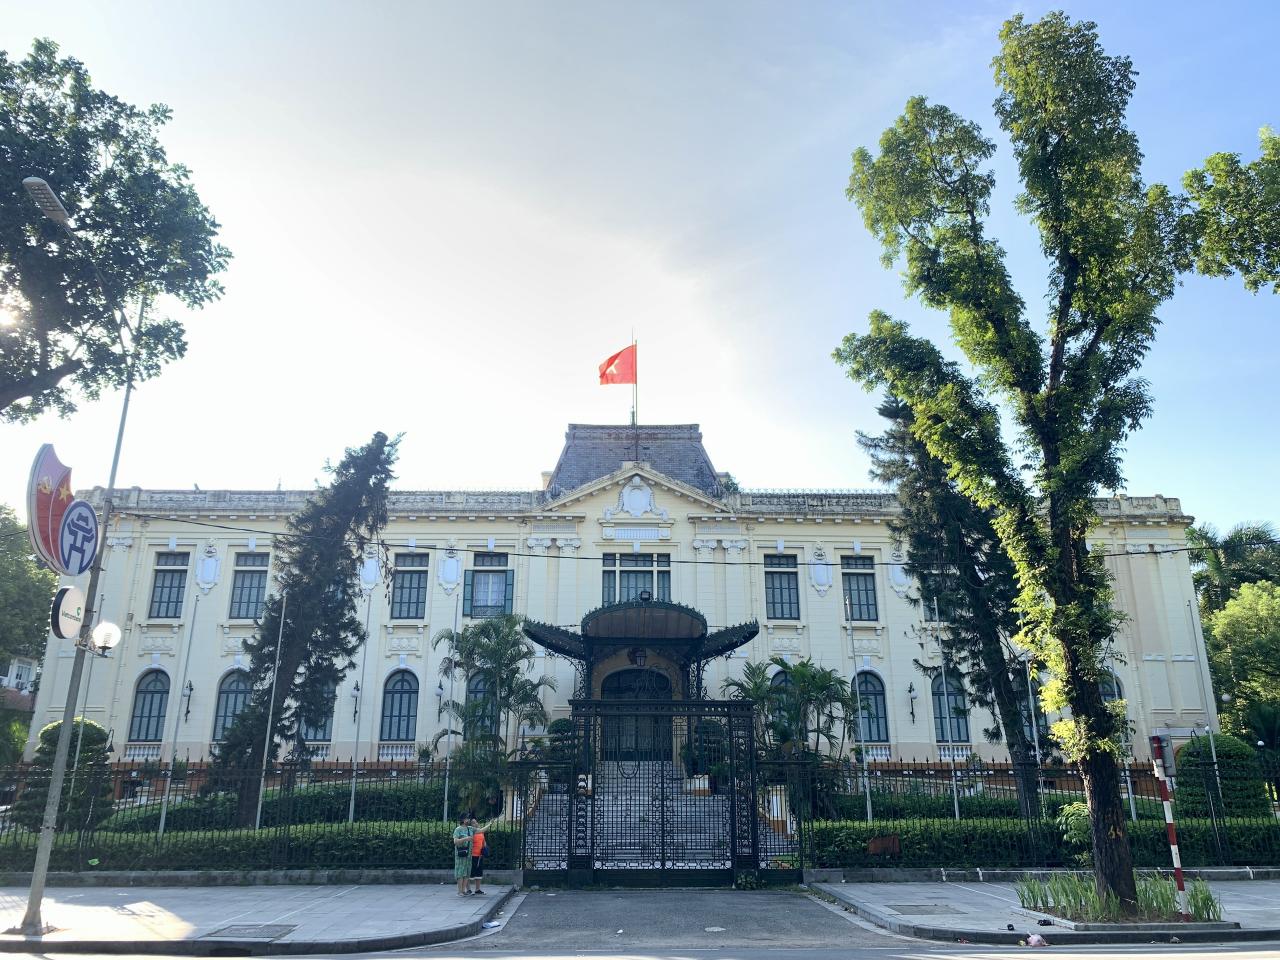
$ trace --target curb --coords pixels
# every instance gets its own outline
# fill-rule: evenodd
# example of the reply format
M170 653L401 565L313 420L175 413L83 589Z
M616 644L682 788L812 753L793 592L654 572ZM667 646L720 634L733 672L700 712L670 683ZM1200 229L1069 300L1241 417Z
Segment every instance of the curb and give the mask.
M1095 944L1145 944L1167 942L1169 937L1177 936L1182 943L1209 943L1271 941L1280 940L1280 928L1261 928L1207 931L1183 930L1171 923L1164 930L1118 931L1074 931L1058 926L1033 929L1055 946ZM832 897L856 915L894 933L914 938L952 943L962 940L973 944L1016 945L1025 938L1026 933L939 927L912 923L854 899L848 892L824 883L811 885L818 891Z
M0 941L0 953L39 953L50 954L73 953L163 955L172 956L213 956L224 957L381 952L450 942L477 935L517 891L513 886L494 900L482 916L468 923L421 932L332 941L287 941L271 942L203 937L179 940L130 940L107 941L85 940L46 940L41 937L6 938Z
M313 869L309 870L268 870L246 871L213 870L97 871L82 872L62 871L49 872L47 887L171 887L359 884L364 885L389 884L431 884L454 885L453 869L398 869L376 870L354 869ZM524 886L522 870L493 869L485 872L492 882L518 887ZM32 872L0 871L0 886L28 887L32 879Z
M837 868L807 868L803 870L804 883L872 882L881 883L910 882L1011 882L1030 877L1044 879L1062 873L1093 876L1085 871L1062 868L981 868L877 867ZM1280 880L1280 867L1247 867L1222 867L1184 868L1184 877L1218 882L1229 881ZM1163 868L1140 869L1139 873L1173 877L1173 870Z

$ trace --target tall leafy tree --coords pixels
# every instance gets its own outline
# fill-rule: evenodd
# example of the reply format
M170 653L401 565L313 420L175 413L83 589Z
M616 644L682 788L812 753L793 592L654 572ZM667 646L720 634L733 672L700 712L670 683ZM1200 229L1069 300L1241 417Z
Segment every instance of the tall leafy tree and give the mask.
M994 739L1003 736L1014 765L1020 806L1025 816L1037 810L1034 744L1029 730L1034 715L1023 665L1015 659L1007 639L1018 633L1016 602L1019 591L1015 569L995 531L993 510L981 507L962 494L943 463L912 432L914 417L908 404L889 396L877 410L890 424L878 437L859 433L859 442L873 460L872 477L896 489L902 512L890 527L908 546L905 570L919 585L923 604L937 599L944 653L964 673L966 693L973 704L994 712L999 726L989 732Z
M1034 323L1007 270L1004 250L986 229L995 176L986 166L996 148L978 126L918 96L881 138L878 154L856 150L848 193L883 246L885 264L904 263L906 289L929 306L949 311L953 339L974 369L972 376L904 323L873 311L868 332L847 337L835 356L867 388L887 388L913 411L912 433L944 464L962 493L994 514L994 528L1019 575L1022 636L1052 673L1043 693L1046 706L1070 711L1054 728L1055 738L1081 769L1090 815L1095 875L1100 890L1116 894L1126 912L1136 910L1135 881L1119 787L1123 721L1101 696L1106 647L1117 623L1107 571L1087 546L1097 492L1122 486L1121 453L1126 438L1151 411L1150 395L1137 371L1155 336L1158 306L1173 294L1179 273L1196 268L1217 273L1243 271L1251 284L1280 283L1280 260L1264 198L1252 193L1273 181L1280 155L1269 132L1258 164L1216 162L1188 177L1188 195L1142 180L1138 140L1124 120L1136 77L1130 59L1104 52L1094 26L1054 12L1033 23L1018 15L1004 24L995 61L996 115L1010 141L1023 187L1015 205L1037 228L1048 270L1048 317ZM1249 195L1250 203L1232 202L1237 192Z
M189 169L169 160L157 134L172 114L164 104L139 109L95 87L83 63L60 55L55 43L39 39L25 58L15 60L0 50L0 320L0 420L27 420L51 408L65 414L74 410L77 392L95 398L102 389L122 385L130 374L136 382L156 375L163 364L182 356L187 348L182 325L177 320L143 315L141 306L163 295L189 307L201 306L222 294L216 275L226 268L230 252L216 241L219 225L197 195ZM60 226L43 217L24 191L22 180L33 175L48 180L72 215L77 239L70 241Z
M49 627L49 610L58 582L56 574L41 565L33 555L26 529L9 506L0 505L0 660L18 656L42 658Z
M287 522L287 533L276 539L276 589L268 599L255 636L245 643L252 689L249 702L227 731L216 761L219 769L239 772L239 820L251 823L257 807L259 780L249 774L260 766L265 750L274 758L282 746L292 746L294 754L305 757L305 728L325 724L334 709L331 693L354 665L352 658L368 638L357 608L362 595L359 576L366 546L376 543L387 521L387 500L398 443L379 431L365 446L348 449L338 466L329 468L332 480Z
M1213 614L1223 609L1238 588L1245 583L1261 581L1280 582L1280 540L1274 527L1268 523L1240 523L1222 535L1212 524L1206 523L1187 529L1188 543L1195 548L1193 578L1200 605L1202 619L1206 620Z
M1219 611L1211 615L1205 626L1210 635L1210 657L1219 691L1231 694L1231 699L1223 708L1233 728L1244 731L1249 708L1254 704L1280 701L1280 584L1262 581L1243 584Z

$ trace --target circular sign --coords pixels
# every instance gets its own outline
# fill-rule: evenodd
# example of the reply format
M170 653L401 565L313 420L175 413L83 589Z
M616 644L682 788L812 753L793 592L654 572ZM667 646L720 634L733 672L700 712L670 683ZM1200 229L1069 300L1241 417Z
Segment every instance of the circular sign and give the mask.
M78 587L68 586L59 589L53 602L50 616L52 631L60 639L77 639L81 628L85 603L85 595Z
M92 506L85 500L75 500L68 506L60 525L58 545L63 571L71 576L78 576L89 570L98 548L98 518Z

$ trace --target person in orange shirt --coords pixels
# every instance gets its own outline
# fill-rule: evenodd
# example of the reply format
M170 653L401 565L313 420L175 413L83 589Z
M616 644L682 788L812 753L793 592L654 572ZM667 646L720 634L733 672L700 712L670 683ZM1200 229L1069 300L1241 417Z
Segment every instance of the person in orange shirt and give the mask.
M469 823L472 830L471 847L471 866L470 879L472 887L472 895L483 895L484 891L481 888L483 876L484 860L487 853L487 846L484 832L488 824L480 825L474 816Z

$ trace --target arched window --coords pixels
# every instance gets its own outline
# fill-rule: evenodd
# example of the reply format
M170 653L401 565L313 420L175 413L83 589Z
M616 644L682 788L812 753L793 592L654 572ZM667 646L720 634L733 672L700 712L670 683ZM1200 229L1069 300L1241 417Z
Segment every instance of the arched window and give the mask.
M967 705L963 684L954 677L948 676L947 681L948 695L944 698L943 692L943 679L941 673L934 677L931 685L935 728L935 740L939 743L970 743ZM950 717L950 731L947 730L948 710Z
M770 686L774 688L784 688L790 686L790 679L788 670L779 669L770 679Z
M160 742L163 737L169 689L169 678L162 670L152 670L142 675L137 683L129 731L129 742Z
M1112 702L1124 698L1123 687L1121 682L1114 672L1108 671L1099 679L1099 685L1102 697L1105 702Z
M857 682L859 701L859 737L863 743L885 743L889 741L885 691L884 684L879 677L871 673L860 673Z
M467 683L464 730L464 739L497 735L499 725L497 711L497 704L490 691L489 679L483 673L477 672L470 677Z
M334 709L336 698L336 685L330 682L325 685L324 697L328 705L322 722L315 724L304 722L302 732L304 740L309 743L326 743L332 740L332 725Z
M227 674L219 685L216 704L212 742L221 742L239 714L247 705L252 691L247 672L238 670Z
M384 686L384 692L380 739L384 741L415 741L419 686L417 679L409 670L399 670L389 676Z

